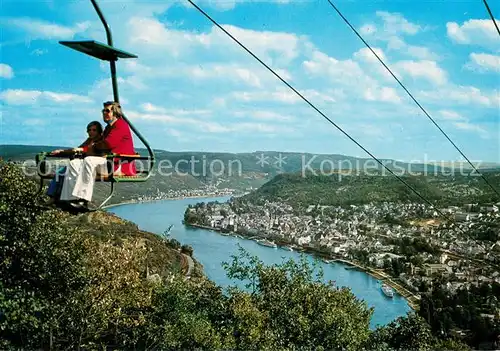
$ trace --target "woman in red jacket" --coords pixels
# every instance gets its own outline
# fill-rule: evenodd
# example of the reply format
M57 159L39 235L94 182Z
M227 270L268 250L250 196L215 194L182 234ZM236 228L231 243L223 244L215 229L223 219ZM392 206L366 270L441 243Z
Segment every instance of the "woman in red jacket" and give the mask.
M83 159L75 159L71 161L68 167L68 171L65 177L60 198L61 201L70 201L77 204L79 201L88 202L92 199L96 171L102 175L107 175L107 158L98 156L88 156ZM104 121L107 125L103 133L101 141L94 144L93 147L99 154L107 154L111 153L120 154L135 154L132 135L128 123L123 119L120 105L116 102L105 102L102 112ZM123 162L116 161L113 167L114 174L132 175L136 174L136 168L134 162L123 161Z

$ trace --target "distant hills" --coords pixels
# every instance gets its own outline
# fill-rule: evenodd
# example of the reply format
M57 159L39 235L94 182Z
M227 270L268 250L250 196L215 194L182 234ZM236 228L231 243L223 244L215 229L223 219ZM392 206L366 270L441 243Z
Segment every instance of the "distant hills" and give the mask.
M303 176L296 173L278 175L255 191L239 199L248 200L253 203L262 203L266 201L282 201L298 208L302 208L312 205L360 205L372 202L404 202L408 201L420 203L425 202L395 177L369 176L365 175L336 177L328 176ZM468 203L495 203L500 200L480 177L474 176L412 176L406 175L401 178L420 194L434 205L438 206L457 205ZM500 172L492 172L485 175L490 183L500 190Z
M248 153L174 152L162 150L155 150L156 160L154 174L147 183L123 183L119 185L114 202L145 195L151 195L172 190L197 189L211 185L220 188L229 188L245 190L266 185L259 190L259 194L275 194L277 188L281 189L278 196L287 196L297 190L288 183L298 182L306 188L313 185L329 193L345 186L353 188L347 194L355 202L360 198L393 198L402 191L402 184L394 177L365 177L369 175L391 175L373 159L333 154L316 155L308 153L299 153L272 151L259 151ZM450 163L443 165L435 165L418 163L412 164L383 158L383 163L396 174L408 174L416 176L427 175L433 176L424 181L420 178L410 177L411 181L417 181L416 186L421 186L423 192L434 198L442 198L450 193L437 183L444 184L461 179L459 183L465 186L474 186L471 182L481 181L480 177L473 177L466 181L461 178L471 172L470 168L456 163ZM34 160L36 153L67 147L19 145L0 145L0 157L17 161ZM482 173L492 173L494 184L499 184L498 177L494 177L500 170L500 164L488 163L483 166L490 168L481 169ZM96 184L96 200L104 199L107 195L107 184ZM299 179L306 175L323 175L315 180ZM137 149L140 154L147 155L146 149ZM281 174L295 174L290 176L274 177ZM346 174L361 176L345 178ZM481 193L487 191L479 185ZM334 180L339 178L344 179L339 183ZM378 190L389 189L384 193Z
M370 172L384 168L371 158L359 158L337 154L318 154L271 151L257 151L250 153L222 153L191 151L173 152L156 149L155 153L157 161L157 166L161 164L164 170L169 169L187 172L196 177L206 177L212 175L218 175L233 176L242 173L256 173L267 174L271 176L281 173L289 173L298 172L302 170L309 171L313 169L318 172L327 173L357 169L362 172ZM462 162L446 162L442 164L407 163L390 159L379 160L390 169L398 173L422 173L433 174L439 172L448 172L459 169L471 169L470 164ZM0 145L0 157L6 159L21 160L34 159L36 153L67 147L19 145ZM491 170L500 169L500 163L486 163L477 165L478 168ZM147 150L138 148L139 153L147 155Z

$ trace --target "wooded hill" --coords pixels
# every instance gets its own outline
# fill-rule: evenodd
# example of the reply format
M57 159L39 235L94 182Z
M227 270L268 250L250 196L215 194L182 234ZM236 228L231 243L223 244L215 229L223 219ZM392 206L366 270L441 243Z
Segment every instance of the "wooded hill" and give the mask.
M317 271L305 258L300 262L290 261L280 265L268 266L243 251L224 266L230 279L241 280L248 284L249 292L234 288L225 291L202 275L186 279L175 262L178 254L169 243L150 233L140 233L133 225L106 213L75 216L56 210L45 210L39 205L43 198L33 194L37 184L25 177L16 165L0 162L0 349L155 349L168 350L191 349L273 350L400 350L404 349L433 350L467 350L467 346L450 339L443 340L433 335L430 328L421 317L411 314L374 331L368 327L373 310L353 295L350 289L324 283ZM148 269L157 271L161 279L149 279Z
M162 150L155 150L156 162L153 174L149 181L144 183L120 183L116 191L116 195L109 203L116 203L136 198L174 190L199 189L212 185L218 188L231 188L243 191L264 185L254 196L278 196L283 199L291 199L295 192L294 201L304 203L311 201L316 203L345 204L365 203L371 201L411 200L415 198L406 188L385 169L371 159L359 158L336 154L326 155L318 155L271 151L258 151L251 153L172 152ZM476 176L467 177L471 170L466 167L460 169L421 164L412 164L390 160L381 160L387 167L398 174L406 174L405 179L419 189L422 194L432 200L438 201L458 198L471 197L470 201L479 200L484 201L490 199L483 180ZM55 150L55 146L0 145L0 157L17 161L34 160L37 152ZM481 171L498 186L500 169L493 164L484 164L488 168ZM95 201L98 203L108 196L108 184L96 184ZM147 155L146 149L138 149L139 153ZM411 177L408 173L422 175Z
M304 177L300 173L278 175L255 191L240 199L258 203L265 201L282 201L296 207L305 207L311 205L358 205L373 202L413 202L424 203L420 198L394 176L345 175L340 177L336 175L311 175ZM402 179L424 197L437 206L456 205L468 203L495 203L500 201L480 176L460 176L402 176ZM500 172L489 172L484 175L494 187L500 190Z

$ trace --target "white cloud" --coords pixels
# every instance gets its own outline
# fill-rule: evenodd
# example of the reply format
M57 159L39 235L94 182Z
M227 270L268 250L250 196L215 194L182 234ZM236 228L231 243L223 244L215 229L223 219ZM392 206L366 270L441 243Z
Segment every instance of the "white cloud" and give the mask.
M479 133L482 138L488 137L488 134L486 130L478 125L470 122L469 119L460 114L455 111L451 110L441 109L443 110L438 111L437 116L441 119L445 121L449 121L454 128L467 131L475 132Z
M384 31L387 33L395 34L399 33L411 35L414 35L423 29L421 26L413 23L404 18L403 14L396 13L392 13L384 11L377 11L376 15L382 19L384 23Z
M500 73L500 55L494 55L482 53L471 53L469 56L470 60L464 67L470 70L475 71L480 73L484 73L490 71Z
M223 106L227 107L227 102L233 100L238 102L257 103L271 103L274 105L278 104L293 105L306 102L301 97L291 90L285 87L280 87L275 89L256 91L238 91L229 94L228 99L225 99ZM298 89L298 92L312 103L318 105L328 103L334 103L345 97L345 95L342 89L326 89L322 92L312 89ZM221 102L219 101L219 106Z
M367 48L362 48L355 53L354 52L353 57L359 59L369 62L375 63L379 63L379 62L375 55ZM386 56L381 48L373 47L372 46L373 51L384 61L386 60Z
M478 125L467 122L455 122L454 125L457 129L469 131L477 132L484 137L486 137L488 133L487 132L487 131Z
M92 100L85 96L66 93L59 93L48 91L13 89L8 89L0 93L0 100L9 105L30 105L42 102L65 103L92 103Z
M499 50L498 41L498 33L497 33L494 25L490 19L473 19L466 21L461 25L455 22L449 22L446 24L448 37L453 41L460 44L471 44L491 48L495 50ZM496 20L497 23L500 27L500 21Z
M291 61L298 56L300 38L296 35L292 33L265 31L258 31L245 29L230 25L224 25L223 28L225 29L250 49L258 55L269 55L272 53L276 55L276 58L283 59L287 62Z
M370 88L366 88L364 92L363 97L368 101L376 101L393 103L398 104L402 101L395 89L388 87L383 87L375 89Z
M432 52L430 48L423 46L408 45L403 39L397 36L392 36L387 39L388 43L388 50L392 50L423 60L437 60L441 58L438 55Z
M376 56L367 48L362 48L352 55L354 59L368 65L367 71L376 73L377 76L383 78L387 82L394 83L394 78L386 68L381 64ZM391 65L389 61L381 48L372 47L372 49L383 62L390 67ZM390 69L396 76L396 77L401 78L397 71Z
M12 79L14 76L14 72L12 67L6 64L0 63L0 77L3 78L8 79Z
M221 11L225 11L229 10L234 9L236 5L240 3L261 2L266 2L280 4L287 4L291 2L291 0L222 0L224 1L218 0L207 0L203 1L199 1L203 4L203 3L207 3L208 6L211 6ZM187 6L193 6L190 4L184 4Z
M360 29L360 34L369 36L371 40L378 42L387 42L387 51L395 51L401 54L422 60L437 60L441 58L433 52L429 47L413 45L407 43L404 38L406 36L414 36L428 28L408 21L401 13L392 13L384 11L377 11L376 16L381 19L382 23L377 25L370 23L364 24Z
M211 63L192 65L188 65L180 63L160 69L139 64L133 61L127 61L124 66L126 72L136 75L142 80L148 77L148 80L169 77L178 77L199 80L203 80L222 81L240 83L254 87L262 87L263 83L277 80L271 75L260 67L250 67L252 66L233 63ZM277 69L277 73L285 79L290 80L292 75L285 70Z
M282 114L271 111L261 110L255 111L238 111L234 112L234 116L246 118L247 117L253 119L267 121L272 121L287 122L295 119L289 115Z
M212 114L212 111L205 109L206 110L192 109L167 109L153 104L149 102L140 105L141 109L148 113L156 114L179 115L184 116L189 115L198 116L202 116L206 117Z
M39 49L36 49L30 52L30 55L39 56L41 56L48 53L48 50L47 49L43 49L37 48Z
M413 78L422 78L428 80L428 81L438 85L444 85L447 81L447 75L445 71L437 65L435 61L426 60L418 61L413 61L409 60L407 61L400 61L395 65L401 74L409 75Z
M166 113L166 109L163 108L152 104L150 103L145 103L141 104L141 107L144 111L152 113Z
M25 31L28 35L30 39L71 39L77 34L84 32L90 27L90 22L80 22L71 27L58 24L37 19L29 18L23 17L25 18L8 18L2 20L2 24L12 27L16 27Z
M471 86L462 86L450 84L436 90L420 91L417 95L418 98L429 102L437 103L441 105L454 105L458 104L463 105L473 105L485 107L490 107L498 109L500 105L500 97L497 91L488 93L480 90L479 88Z
M359 31L361 35L369 36L377 32L377 28L376 25L372 24L366 24L362 26Z
M171 56L177 58L181 56L193 59L197 58L201 52L209 50L211 55L217 55L224 57L237 55L249 58L247 54L218 28L213 26L209 32L203 33L197 33L173 29L153 18L134 17L129 20L127 28L128 34L128 40L130 44L141 49L141 45L150 54L158 52L165 56ZM251 30L229 25L221 25L224 29L230 33L258 56L272 64L279 62L286 63L296 58L299 52L300 38L292 33Z
M245 91L235 92L231 94L231 98L235 100L247 102L259 102L270 101L288 104L295 104L302 101L300 97L291 91L283 90L277 90L275 91Z
M279 132L294 131L291 127L286 126L261 123L244 122L242 123L233 123L209 121L190 117L180 117L168 114L158 113L142 113L134 111L129 111L127 116L136 120L146 120L167 123L175 125L180 125L184 127L189 127L197 129L199 132L210 133L244 132L274 133ZM156 108L155 111L165 111L165 108Z
M465 118L461 115L454 111L450 110L440 110L439 113L439 115L442 119L447 120L456 120L454 121L460 120L464 120Z
M351 59L343 60L338 60L323 53L317 50L312 53L311 59L303 61L303 66L308 73L315 75L327 77L333 82L340 82L354 84L364 82L366 78L363 71L357 62Z
M185 66L177 67L176 69L169 72L173 75L182 75L197 80L211 80L241 83L253 87L262 88L264 83L275 82L276 78L260 67L251 67L238 64L228 63L222 64L213 64ZM284 70L277 69L276 71L284 80L291 80L291 74Z

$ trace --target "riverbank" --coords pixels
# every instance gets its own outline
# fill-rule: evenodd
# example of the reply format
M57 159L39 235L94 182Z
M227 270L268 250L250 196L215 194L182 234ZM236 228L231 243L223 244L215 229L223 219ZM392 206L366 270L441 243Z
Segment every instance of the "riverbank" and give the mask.
M184 199L207 198L212 198L216 197L233 196L235 197L243 195L239 193L235 194L217 194L213 193L211 194L196 195L188 196L166 197L157 199L141 200L132 200L124 201L119 203L107 205L102 207L102 209L108 209L119 206L131 204L137 204L157 202L167 200L180 200Z
M418 309L420 298L394 280L395 279L384 272L370 267L364 266L356 262L339 257L329 255L310 246L298 246L286 241L275 241L277 246L284 249L291 248L296 251L310 254L322 260L326 263L339 263L345 266L345 269L355 269L364 272L377 280L390 286L401 296L407 301L409 306L414 310ZM220 228L216 228L209 226L191 223L187 223L183 222L184 225L190 227L203 229L221 233L221 235L231 235L240 237L245 239L252 240L259 238L259 236L251 235L241 232L223 232Z

